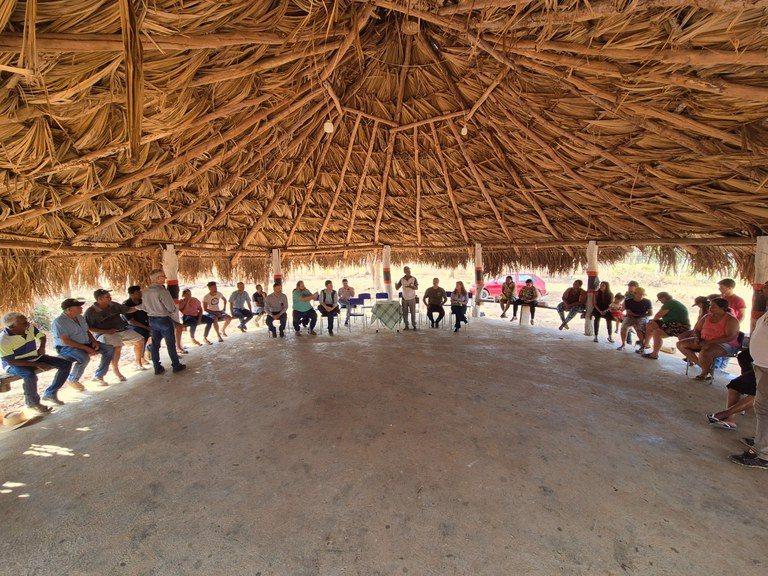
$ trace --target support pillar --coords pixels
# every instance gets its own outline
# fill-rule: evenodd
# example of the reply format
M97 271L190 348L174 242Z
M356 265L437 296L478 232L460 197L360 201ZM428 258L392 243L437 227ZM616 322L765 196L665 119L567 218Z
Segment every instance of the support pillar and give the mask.
M589 241L587 248L587 296L585 322L585 335L590 336L594 336L592 317L592 311L594 306L595 294L599 286L598 269L598 249L596 241Z
M765 296L762 290L765 283L768 282L768 236L759 236L757 240L755 251L755 274L753 286L752 309L750 323L750 333L754 330L755 324L758 319L766 313L767 304Z
M283 278L281 262L280 253L280 249L272 249L272 260L273 282L275 284L283 285Z
M166 285L174 300L178 305L180 292L179 290L178 271L179 266L178 259L173 244L168 244L161 246L162 254L162 267L166 276Z
M383 275L384 289L388 295L388 300L393 300L393 289L391 271L391 247L388 245L384 245L382 253L382 261Z
M482 292L484 284L483 275L482 248L480 243L475 243L474 252L475 274L475 281L476 289L474 297L475 299L475 304L472 308L472 317L479 317L479 307L482 301Z

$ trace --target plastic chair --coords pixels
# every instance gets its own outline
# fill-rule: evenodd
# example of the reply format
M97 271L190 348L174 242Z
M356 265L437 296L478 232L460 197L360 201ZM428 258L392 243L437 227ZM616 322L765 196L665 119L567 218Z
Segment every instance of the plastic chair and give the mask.
M351 298L349 301L350 309L350 319L353 320L356 318L362 318L363 326L363 330L365 331L367 327L367 315L364 310L363 301L360 297L355 298ZM349 328L351 331L351 324ZM355 311L359 309L360 311Z

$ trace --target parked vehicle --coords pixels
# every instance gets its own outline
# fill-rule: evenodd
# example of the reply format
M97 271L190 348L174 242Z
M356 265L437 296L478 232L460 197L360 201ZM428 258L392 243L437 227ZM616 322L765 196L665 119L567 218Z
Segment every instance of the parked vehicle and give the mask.
M512 272L495 278L488 279L483 286L481 296L482 300L498 302L502 292L502 288L507 276L512 276L515 282L518 291L525 283L529 278L533 280L534 285L538 288L542 297L546 296L547 292L545 281L537 275L530 273L521 273ZM471 291L476 292L476 285L472 284Z

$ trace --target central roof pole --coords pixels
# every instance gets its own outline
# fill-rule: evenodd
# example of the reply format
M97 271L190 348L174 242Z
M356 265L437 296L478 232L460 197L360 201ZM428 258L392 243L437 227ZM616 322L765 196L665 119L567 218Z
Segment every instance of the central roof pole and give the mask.
M168 290L178 305L179 300L179 290L178 271L179 267L178 258L173 244L167 244L162 247L162 267L166 276L166 282Z
M472 308L472 317L479 317L479 307L482 301L482 294L484 282L483 276L482 248L480 243L475 243L474 252L475 276L475 281L476 289L474 297L476 302Z
M282 270L280 256L280 249L272 249L272 264L273 278L274 284L280 284L282 287L283 279Z
M391 270L391 248L388 244L383 247L382 261L384 288L388 295L388 300L393 300L393 292Z
M593 330L592 313L594 305L595 293L599 287L598 268L598 249L596 241L589 241L587 248L587 296L585 322L585 335L590 336L594 335Z

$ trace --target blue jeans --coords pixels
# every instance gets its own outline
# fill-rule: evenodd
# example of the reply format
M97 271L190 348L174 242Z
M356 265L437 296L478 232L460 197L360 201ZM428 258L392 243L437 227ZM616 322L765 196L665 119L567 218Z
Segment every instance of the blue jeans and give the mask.
M348 301L345 301L339 300L338 304L339 304L340 308L346 308L345 323L349 322L352 307Z
M233 308L233 316L241 321L239 325L242 328L251 320L254 314L246 308Z
M23 381L23 388L26 407L32 407L37 406L40 402L40 397L37 390L37 384L38 380L35 367L23 366L9 366L5 370L10 374L20 377ZM36 362L48 364L56 370L56 374L51 385L45 390L44 395L53 395L65 384L71 368L72 361L68 359L46 355L40 356Z
M317 313L313 307L309 310L304 312L293 310L293 327L296 332L300 332L300 325L302 324L306 327L309 323L309 330L314 330L317 320Z
M78 382L82 376L86 367L89 363L90 359L90 354L81 349L68 346L61 346L56 348L60 356L73 360L72 368L68 379L72 382ZM114 347L108 344L99 343L99 349L95 352L101 356L99 365L93 374L97 378L101 378L105 376L109 368L110 362L113 359Z
M176 349L175 330L175 323L168 317L150 317L149 320L153 344L151 351L152 360L155 370L161 368L161 364L159 355L159 351L163 338L166 344L173 368L181 366Z
M339 307L337 306L330 311L326 311L324 308L320 307L318 309L320 312L320 316L327 317L328 329L330 331L332 331L334 326L334 317L339 315L340 311Z

